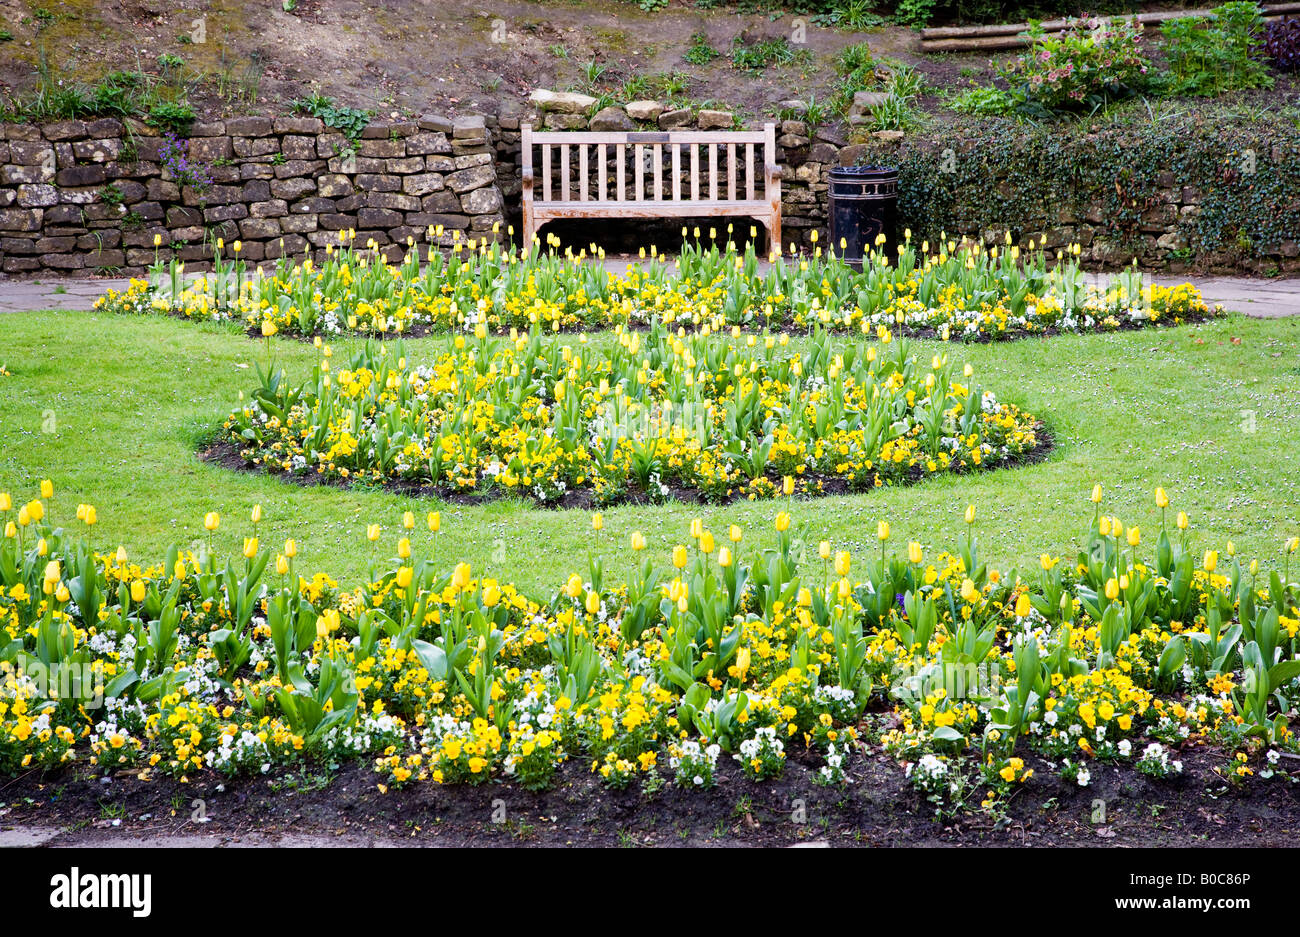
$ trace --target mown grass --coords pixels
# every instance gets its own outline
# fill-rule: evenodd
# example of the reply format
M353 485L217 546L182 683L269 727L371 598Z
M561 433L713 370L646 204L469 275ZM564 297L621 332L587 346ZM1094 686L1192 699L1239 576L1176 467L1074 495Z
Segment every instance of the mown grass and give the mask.
M265 361L265 345L229 327L159 318L130 318L71 312L5 314L0 360L13 373L0 379L0 488L26 500L44 476L55 483L54 517L71 521L77 502L95 503L99 515L93 539L104 550L123 544L137 561L160 557L169 543L203 539L203 512L222 512L218 549L237 549L253 504L263 504L262 542L293 536L301 543L300 570L325 570L346 585L359 580L376 551L392 554L403 510L442 509L444 521L429 554L447 566L460 559L540 593L582 568L590 550L605 553L609 572L621 576L631 564L628 536L639 529L663 560L697 514L718 533L734 522L747 529L744 551L770 543L773 517L784 502L616 507L605 512L605 531L594 535L587 512L543 510L513 499L469 507L421 502L386 492L310 487L199 462L194 452L255 380L254 363ZM1177 509L1188 511L1200 546L1222 548L1229 538L1243 554L1276 562L1283 539L1300 532L1299 426L1300 321L1231 318L1197 326L1089 336L1063 336L975 346L947 345L947 352L974 365L984 386L1048 421L1057 448L1044 463L863 494L795 502L792 513L807 540L828 539L860 556L876 551L876 519L890 520L896 549L915 538L930 552L955 545L967 503L978 506L977 529L985 556L1004 568L1034 565L1040 552L1073 553L1093 512L1087 496L1095 481L1106 486L1105 510L1153 535L1160 522L1151 491L1163 484ZM303 342L275 339L273 352L294 376L304 374L317 352ZM417 360L447 340L434 338L407 342L407 355ZM373 548L364 537L366 523L382 523L385 537ZM917 343L916 351L928 356L940 343ZM349 342L334 342L339 362Z

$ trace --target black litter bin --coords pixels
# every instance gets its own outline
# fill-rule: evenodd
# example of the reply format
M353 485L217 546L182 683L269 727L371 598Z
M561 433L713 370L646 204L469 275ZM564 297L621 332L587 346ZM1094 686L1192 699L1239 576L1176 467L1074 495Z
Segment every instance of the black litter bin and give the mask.
M898 172L896 168L865 166L833 168L829 174L829 207L831 240L834 251L849 263L860 265L864 256L875 246L876 237L884 233L887 247L891 247L895 239Z

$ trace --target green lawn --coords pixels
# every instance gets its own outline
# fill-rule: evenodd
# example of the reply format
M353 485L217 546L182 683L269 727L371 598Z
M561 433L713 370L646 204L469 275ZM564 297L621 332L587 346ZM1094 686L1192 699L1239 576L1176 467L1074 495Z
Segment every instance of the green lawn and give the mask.
M1198 544L1209 548L1234 539L1240 553L1275 559L1284 538L1300 532L1300 423L1300 320L1256 320L1234 317L1206 325L1090 336L1066 336L975 346L947 345L954 358L974 364L985 387L1047 420L1058 446L1046 463L859 495L796 502L793 513L806 538L831 540L856 552L875 549L875 520L889 519L897 548L915 538L929 551L954 545L967 503L978 505L977 529L986 557L1004 566L1036 563L1039 553L1072 550L1093 510L1087 496L1095 481L1106 486L1106 510L1152 534L1160 522L1151 494L1157 484L1167 488L1175 509L1189 512ZM163 319L62 312L4 314L0 360L13 374L0 378L0 489L26 501L44 476L55 483L54 516L70 521L78 501L97 505L96 544L106 550L124 544L135 560L158 559L168 544L201 538L203 512L217 510L224 516L217 546L229 550L248 529L247 514L255 503L263 504L262 539L271 544L291 535L301 542L300 570L322 569L349 585L361 576L373 550L363 534L367 522L385 526L384 555L391 553L403 510L422 512L438 506L385 493L301 487L275 478L234 472L196 460L195 443L220 422L255 379L253 364L265 358L265 346L228 327ZM524 502L501 501L480 507L442 506L444 521L432 555L447 565L460 559L528 588L550 588L584 565L589 549L608 553L607 569L620 576L630 564L629 534L640 529L660 555L687 538L689 519L700 514L715 532L734 522L749 530L744 549L769 542L777 504L629 506L609 510L598 542L585 512L538 510ZM296 377L305 373L316 353L308 344L276 339L274 352ZM419 358L446 339L408 341L408 356ZM915 343L927 357L940 343ZM348 342L336 342L340 361Z

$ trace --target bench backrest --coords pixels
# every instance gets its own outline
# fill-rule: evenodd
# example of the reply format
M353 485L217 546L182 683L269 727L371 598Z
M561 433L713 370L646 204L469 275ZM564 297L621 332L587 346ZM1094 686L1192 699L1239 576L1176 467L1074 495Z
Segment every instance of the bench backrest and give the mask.
M618 203L622 202L674 203L697 202L748 202L767 205L779 190L774 124L768 123L762 131L569 132L533 132L530 124L521 126L521 150L525 197L537 203L566 202ZM540 148L540 172L533 163L533 147Z

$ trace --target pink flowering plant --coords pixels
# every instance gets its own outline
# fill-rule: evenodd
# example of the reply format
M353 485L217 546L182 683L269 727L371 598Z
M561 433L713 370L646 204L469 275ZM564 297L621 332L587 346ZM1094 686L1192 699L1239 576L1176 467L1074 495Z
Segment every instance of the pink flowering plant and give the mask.
M1145 82L1149 64L1141 49L1142 27L1135 19L1076 18L1061 32L1047 35L1036 22L1027 33L1033 40L1031 47L1014 62L999 68L999 75L1010 84L1010 94L1023 109L1050 111L1096 109L1111 100L1125 96Z

